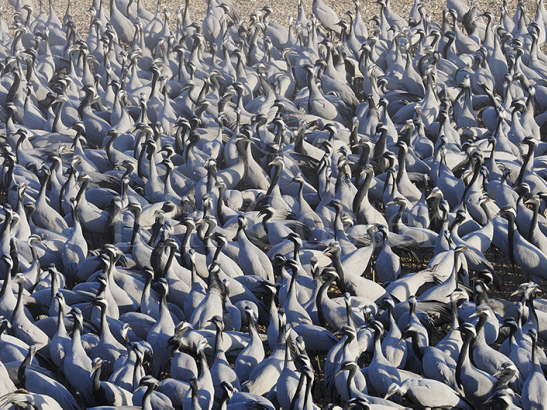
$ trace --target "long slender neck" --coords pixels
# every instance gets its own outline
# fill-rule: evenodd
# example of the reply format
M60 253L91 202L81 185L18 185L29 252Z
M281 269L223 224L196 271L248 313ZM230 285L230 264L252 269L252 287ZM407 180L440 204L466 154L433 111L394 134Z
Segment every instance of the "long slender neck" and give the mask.
M214 354L215 360L220 357L225 353L222 349L222 330L220 326L217 326L216 329L214 352Z
M351 366L351 368L347 371L349 372L347 380L347 385L348 395L351 399L352 394L352 390L351 386L356 372L356 366Z
M401 203L395 217L393 222L394 228L394 232L397 233L398 233L399 229L399 224L401 223L403 214L406 208L406 205L403 203Z
M59 304L57 318L57 334L66 335L66 328L64 322L64 307L63 305L60 301Z
M456 381L460 387L461 385L462 387L462 369L464 362L466 359L468 354L471 341L471 337L467 336L464 340L458 359L457 365L456 368Z
M290 406L290 410L295 410L296 408L297 401L299 397L306 377L304 372L301 372L300 375L299 380L296 391L291 401Z
M513 266L513 271L517 270L516 269L516 263L514 255L514 246L516 230L515 227L515 222L513 216L510 216L508 220L508 240L509 258Z
M200 367L199 378L203 378L209 371L207 360L206 356L204 351L201 351L198 353L199 357L199 361Z
M279 180L281 170L279 166L277 166L274 172L273 179L272 177L271 183L266 194L266 196L267 196L271 195L273 191Z
M477 324L476 328L477 336L477 340L484 340L484 327L486 323L487 319L486 315L481 315Z
M84 181L81 186L76 196L75 201L76 204L80 203L80 201L84 196L85 190L86 190L88 185L88 181Z
M320 325L324 326L326 322L324 315L323 306L321 302L325 296L326 293L330 286L333 282L335 280L331 279L324 282L320 287L316 296L316 302L318 317Z
M97 366L92 375L92 379L93 389L94 394L97 395L100 393L100 379L102 367L101 365L97 365Z
M46 200L45 199L47 187L47 186L49 183L51 177L51 173L49 172L48 172L42 185L40 188L39 197L38 201Z
M418 336L417 332L411 332L411 341L413 350L417 357L421 360L423 357L423 353L422 349L419 344Z
M284 356L284 367L282 368L286 369L288 367L290 359L290 349L286 348L286 346L285 345Z
M361 208L363 200L367 197L368 192L372 179L372 173L368 172L363 182L360 186L355 197L352 208L355 215L359 218L358 214L359 215Z
M61 116L62 108L64 104L64 102L60 101L57 104L55 112L55 115L52 127L52 131L54 132L58 132L59 131L58 126L59 128L59 123L61 119Z
M140 225L139 220L140 213L136 213L138 214L135 214L134 221L133 230L130 242L131 245L133 246L135 243L136 238L138 233L140 229Z
M175 251L175 247L171 246L169 250L169 253L168 258L165 265L162 274L164 278L168 273L172 265L173 259L174 261Z
M109 333L108 323L106 318L107 310L106 306L101 305L101 309L100 326L100 333L101 331L100 337L103 338Z
M518 184L522 183L526 170L528 169L530 164L533 159L534 155L534 146L530 143L529 147L525 160L520 170L519 175L517 179L517 184Z
M452 312L452 330L456 330L460 328L460 324L458 320L458 302L454 300L453 299L450 303L450 307Z
M25 387L26 378L25 376L25 372L27 368L31 363L34 355L31 349L30 348L25 358L21 364L18 370L18 377L20 382L23 387Z
M400 151L398 161L398 166L399 164L396 180L397 183L399 183L404 173L406 173L406 151L400 147Z
M6 292L9 288L11 291L11 269L10 269L6 271L6 275L3 282L1 291L0 292L0 296L4 297L3 296L7 293Z
M462 199L462 201L464 201L468 192L474 185L478 178L480 174L480 163L477 162L475 165L473 174L472 178L470 182L465 188L464 193Z
M220 245L216 246L215 253L213 255L212 262L215 263L217 262L218 258L220 255L223 247L222 244L218 244Z
M269 232L269 226L268 222L273 218L273 214L269 212L269 209L264 215L262 219L262 225L267 235Z
M532 344L531 361L534 366L538 366L537 355L536 356L537 342L537 337L535 336L533 337L532 338ZM541 369L540 370L541 372Z
M141 297L141 313L146 313L142 311L144 307L144 306L150 295L152 279L154 277L150 274L146 275L146 279Z
M133 373L132 377L133 381L133 386L137 385L138 383L139 368L140 368L142 361L141 357L138 352L137 354L135 351L134 355L135 357L135 361L133 365ZM143 407L144 409L144 404L145 402L143 399Z
M23 288L23 284L22 280L19 284L19 290L17 298L17 302L12 314L12 322L15 316L15 315L21 311L23 306L22 304Z
M294 291L294 285L296 281L297 273L298 275L296 268L292 273L290 282L289 287L288 294L292 296L292 295L294 295L293 289Z
M340 279L340 283L344 289L343 289L345 292L345 276L343 268L341 261L339 252L336 252L333 256L333 263L337 273L338 274Z
M251 337L251 340L260 340L260 336L257 330L255 320L253 316L249 316L249 323L248 330Z
M154 390L154 384L153 386L152 384L148 386L145 393L144 394L142 402L143 407L141 408L145 409L152 408L151 403L152 398L152 394Z
M160 312L160 321L164 322L164 321L169 319L170 318L170 314L168 309L167 308L167 296L165 291L161 296L160 301L160 308L159 306Z
M536 309L533 302L534 298L533 297L529 297L526 302L527 307L528 305L529 313L529 317L532 316L535 322L536 327L539 326L539 319L537 314Z
M79 320L75 320L75 324L72 339L72 346L81 345L81 330L82 330L81 326L82 326Z
M373 360L377 360L380 358L384 358L384 356L382 350L381 341L381 337L382 335L380 331L376 331L375 333L374 348Z

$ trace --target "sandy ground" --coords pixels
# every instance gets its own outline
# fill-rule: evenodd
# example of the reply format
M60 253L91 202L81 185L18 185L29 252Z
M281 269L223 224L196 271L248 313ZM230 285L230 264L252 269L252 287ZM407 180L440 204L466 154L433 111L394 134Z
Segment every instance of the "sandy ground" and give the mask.
M298 0L232 0L236 9L242 18L246 18L255 11L267 5L273 8L273 19L282 24L287 24L290 17L297 17ZM89 22L89 14L88 10L93 0L71 0L71 15L79 28L85 31ZM167 9L173 13L184 4L184 0L142 0L146 8L154 13L158 6L160 10ZM446 3L445 0L436 0L428 1L422 1L428 14L432 15L435 20L439 20ZM473 0L479 9L484 11L488 10L498 16L501 9L502 0ZM391 7L401 16L406 18L414 0L390 0ZM345 11L354 9L353 0L325 0L332 7L343 17ZM378 14L379 7L373 0L361 0L361 7L363 18L370 18ZM196 19L202 18L206 8L207 0L189 0L192 16ZM0 14L6 21L10 21L13 16L11 3L17 0L0 0L0 9L6 10ZM59 16L64 15L69 0L51 0ZM530 12L535 12L535 0L525 0L524 2ZM517 0L508 0L508 8L512 14ZM307 11L311 13L311 6L312 0L303 0ZM37 8L40 0L32 0ZM108 7L109 0L103 0L103 4ZM42 0L46 6L48 0Z

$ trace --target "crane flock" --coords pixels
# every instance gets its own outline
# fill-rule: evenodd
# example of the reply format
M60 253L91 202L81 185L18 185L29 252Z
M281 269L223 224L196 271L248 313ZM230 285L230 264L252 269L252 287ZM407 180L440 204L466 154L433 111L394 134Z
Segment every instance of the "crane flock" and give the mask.
M92 0L88 29L79 31L69 9L59 17L51 2L36 8L31 0L9 0L13 19L0 10L0 409L338 409L441 408L544 409L547 402L546 375L547 301L541 298L547 282L547 60L545 53L547 13L541 0L528 10L522 0L511 10L504 1L497 15L461 0L447 0L440 22L429 16L426 3L415 0L407 18L396 14L388 0L378 0L379 15L364 15L359 0L341 17L323 0L313 0L311 8L299 0L297 16L282 26L269 5L243 18L230 0L208 0L204 19L193 20L189 0L175 10L148 10L141 0Z

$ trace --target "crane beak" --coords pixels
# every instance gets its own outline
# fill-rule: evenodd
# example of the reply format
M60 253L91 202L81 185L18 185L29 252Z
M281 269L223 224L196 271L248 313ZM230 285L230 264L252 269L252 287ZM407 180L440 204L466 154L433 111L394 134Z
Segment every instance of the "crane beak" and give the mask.
M388 389L388 390L385 396L384 397L386 400L390 397L396 394L399 390L399 386L395 385L397 384L392 384Z
M518 289L516 290L509 295L512 297L519 296L521 293L522 292Z

